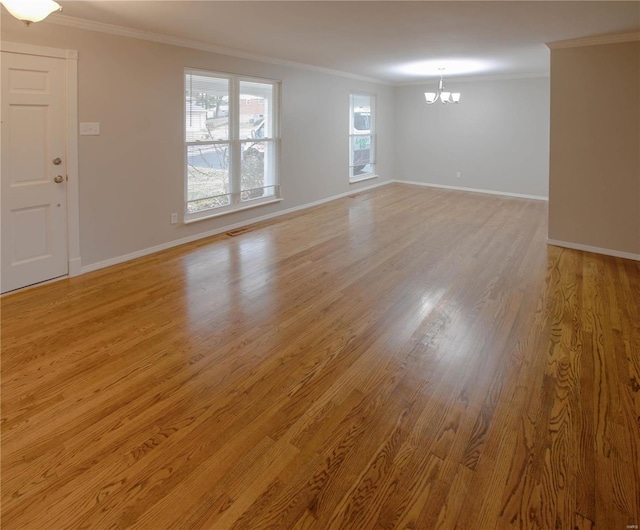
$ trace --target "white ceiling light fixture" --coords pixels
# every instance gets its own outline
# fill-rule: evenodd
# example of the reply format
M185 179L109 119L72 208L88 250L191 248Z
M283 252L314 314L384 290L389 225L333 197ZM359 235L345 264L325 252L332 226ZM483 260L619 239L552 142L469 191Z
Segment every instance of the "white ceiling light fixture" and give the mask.
M440 78L437 92L426 92L424 93L427 104L433 104L439 100L444 104L449 103L459 103L461 95L459 92L455 92L445 91L444 86L443 78L443 74L444 68L439 68L440 74Z
M61 6L56 2L52 0L0 0L0 2L7 10L11 15L29 25L33 22L38 22L43 20L53 12L62 10Z

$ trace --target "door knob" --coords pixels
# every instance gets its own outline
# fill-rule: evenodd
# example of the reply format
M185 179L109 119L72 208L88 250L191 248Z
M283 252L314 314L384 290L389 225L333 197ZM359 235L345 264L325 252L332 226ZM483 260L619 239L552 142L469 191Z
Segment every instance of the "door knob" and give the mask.
M62 183L64 181L64 177L62 175L58 175L54 178L54 182L57 183Z
M53 161L53 164L56 165L60 165L62 162L63 161L59 158L55 158Z

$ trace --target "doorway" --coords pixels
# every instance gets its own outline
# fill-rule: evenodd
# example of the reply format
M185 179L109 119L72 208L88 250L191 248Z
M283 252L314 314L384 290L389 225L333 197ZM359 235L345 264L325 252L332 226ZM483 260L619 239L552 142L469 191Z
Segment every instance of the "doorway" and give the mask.
M1 54L2 106L1 213L1 274L0 289L3 293L52 279L80 273L78 217L77 148L77 52L10 43L2 43Z

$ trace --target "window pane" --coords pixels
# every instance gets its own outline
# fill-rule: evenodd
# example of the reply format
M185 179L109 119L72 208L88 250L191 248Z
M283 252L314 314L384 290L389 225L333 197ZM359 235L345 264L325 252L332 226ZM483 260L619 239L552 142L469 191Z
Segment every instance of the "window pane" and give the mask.
M239 117L240 139L267 138L273 137L273 85L268 83L241 81L240 86Z
M371 130L371 97L369 96L355 94L351 94L351 109L350 130L351 134L368 134Z
M229 140L229 80L192 73L186 73L186 104L185 137L187 142L219 140Z
M356 136L351 138L350 161L350 166L361 168L372 163L374 161L373 157L372 140L372 136Z
M188 213L193 213L202 210L230 204L229 157L229 144L214 144L216 145L187 146L187 191Z
M276 186L270 186L262 188L257 189L242 191L241 194L241 201L243 202L260 198L274 197L276 194Z
M243 142L243 153L241 167L241 200L248 200L262 197L275 195L276 191L275 184L274 157L274 149L275 147L273 142Z

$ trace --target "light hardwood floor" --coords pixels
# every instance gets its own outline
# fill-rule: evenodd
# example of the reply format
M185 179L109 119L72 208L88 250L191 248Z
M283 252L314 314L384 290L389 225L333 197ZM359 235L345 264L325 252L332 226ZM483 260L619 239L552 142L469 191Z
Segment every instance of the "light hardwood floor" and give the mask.
M389 185L260 226L237 237L219 236L75 278L2 297L2 529L98 529L473 529L510 528L623 530L640 522L640 263L546 246L546 203L402 185Z

